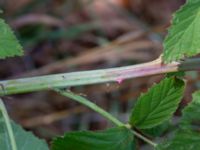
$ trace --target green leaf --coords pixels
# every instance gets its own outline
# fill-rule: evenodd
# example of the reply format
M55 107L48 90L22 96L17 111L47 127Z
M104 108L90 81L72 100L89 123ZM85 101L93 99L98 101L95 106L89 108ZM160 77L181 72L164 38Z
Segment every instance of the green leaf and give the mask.
M49 150L48 146L45 141L40 139L35 136L30 132L25 131L22 127L13 122L12 123L12 127L14 134L17 146L17 150ZM4 125L0 124L0 149L3 150L12 150L10 144L7 132L3 126Z
M67 133L64 137L59 137L54 140L52 144L52 150L133 150L133 136L130 130L125 128L126 127L117 127L119 128L114 128L103 131L97 132L86 131L74 132Z
M22 48L12 31L10 27L3 21L5 20L0 19L0 59L8 57L16 56L20 56L24 54L23 53Z
M174 61L179 60L185 57L185 56L189 57L197 55L200 51L200 27L199 29L200 23L200 16L199 18L200 12L200 0L188 0L188 2L180 9L176 12L173 18L172 24L169 30L169 33L164 42L164 55L163 57L165 62L168 63Z
M0 100L0 150L48 150L48 146L47 145L44 141L39 139L36 137L31 133L24 130L18 125L13 122L10 122L7 112L3 103L1 99Z
M162 143L155 149L158 150L198 150L200 147L200 133L198 132L194 132L187 130L179 130L176 134L174 138L171 140L167 142L163 143Z
M159 83L159 84L155 85L146 93L141 95L137 101L130 117L130 121L129 121L132 126L142 129L145 129L154 127L162 123L170 118L176 110L181 99L185 88L185 84L183 80L176 78L170 77L172 78L166 78Z
M143 134L144 133L146 135L154 137L158 137L162 136L165 132L168 132L166 131L170 128L170 124L171 125L169 121L167 121L163 123L152 128L146 129L141 130Z
M3 143L5 146L5 143L7 147L8 145L7 149L16 150L17 150L17 146L13 131L10 121L6 108L1 98L0 99L0 131L3 131L1 132L0 133L6 133L7 135L7 137L3 137L3 135L0 136L0 138L2 138L2 140L0 140L0 142L3 146ZM6 141L3 141L4 140ZM4 148L5 150L5 147Z
M180 126L183 128L188 128L192 129L193 126L194 128L196 123L196 126L199 125L200 121L200 91L193 93L193 99L191 103L184 108L182 118L181 116L181 121Z
M195 129L193 125L192 124L200 122L200 109L199 111L200 105L200 91L193 93L193 99L191 103L187 106L184 108L182 117L180 123L179 127L180 127L175 134L174 138L173 138L170 140L161 144L157 147L157 150L195 150L199 149L200 145L200 136L199 127L197 131L193 130Z

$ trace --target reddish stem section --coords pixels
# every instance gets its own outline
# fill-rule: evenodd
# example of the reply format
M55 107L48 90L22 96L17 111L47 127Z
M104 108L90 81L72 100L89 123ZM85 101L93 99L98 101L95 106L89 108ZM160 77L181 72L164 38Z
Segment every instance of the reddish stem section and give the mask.
M59 74L42 76L37 77L17 79L11 80L0 81L0 96L23 93L38 91L51 89L55 88L72 87L76 86L93 84L111 82L116 82L120 84L126 79L134 78L167 73L180 71L199 70L200 68L200 58L188 59L182 62L175 62L168 64L163 64L161 58L158 58L157 60L147 63L142 64L123 67L107 69L87 71L68 73Z

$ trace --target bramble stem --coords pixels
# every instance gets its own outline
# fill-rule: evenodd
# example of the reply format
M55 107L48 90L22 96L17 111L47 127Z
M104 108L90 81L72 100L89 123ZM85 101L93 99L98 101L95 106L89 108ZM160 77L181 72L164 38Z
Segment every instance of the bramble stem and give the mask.
M97 112L102 115L102 116L106 118L115 124L115 125L119 126L123 126L125 125L109 113L104 110L100 107L95 104L96 103L91 102L85 98L81 96L75 94L71 92L63 91L64 90L55 89L55 91L64 96L72 99L73 100L82 104Z
M86 71L70 73L66 73L53 75L49 75L36 77L17 79L10 80L0 81L0 96L10 95L15 94L31 92L51 89L54 88L72 87L75 86L85 85L101 83L110 82L116 82L121 83L123 80L133 78L146 76L174 72L181 71L196 70L200 69L200 58L188 59L182 62L175 62L168 64L162 64L161 58L157 59L157 60L147 63L136 65L107 69L96 70L90 71Z
M157 144L150 140L134 130L132 130L130 125L129 124L125 124L106 111L92 102L85 98L81 96L75 94L71 92L63 91L65 90L55 89L55 91L64 96L70 98L75 101L80 103L88 107L94 111L98 113L104 117L109 120L117 126L121 127L122 126L126 127L127 128L137 137L141 139L147 143L153 146L154 147L158 146L157 145Z

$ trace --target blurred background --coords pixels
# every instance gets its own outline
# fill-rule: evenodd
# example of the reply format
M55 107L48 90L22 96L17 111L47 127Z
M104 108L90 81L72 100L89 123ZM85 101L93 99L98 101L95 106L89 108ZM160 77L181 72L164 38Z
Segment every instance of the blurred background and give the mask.
M137 64L153 60L160 56L162 52L162 42L167 32L173 12L177 10L186 0L41 0L0 0L0 7L4 12L0 17L4 18L13 29L20 42L24 48L25 54L23 57L11 58L4 60L0 60L0 80L26 77L65 72L69 72L123 66ZM113 126L108 122L96 113L74 102L51 91L41 91L41 92L9 96L4 97L5 102L9 113L12 119L19 123L25 128L34 132L36 135L49 141L56 136L65 134L64 132L75 130L98 130ZM121 84L111 83L77 87L68 87L69 90L86 97L119 118L123 121L127 120L132 107L140 93L146 91L155 82L159 82L163 75L144 77L125 81ZM186 74L189 79L185 96L180 108L182 108L187 102L191 100L191 92L200 87L198 72L190 72ZM177 111L176 116L180 116L180 111ZM151 130L150 137L155 136ZM164 135L164 131L159 133Z

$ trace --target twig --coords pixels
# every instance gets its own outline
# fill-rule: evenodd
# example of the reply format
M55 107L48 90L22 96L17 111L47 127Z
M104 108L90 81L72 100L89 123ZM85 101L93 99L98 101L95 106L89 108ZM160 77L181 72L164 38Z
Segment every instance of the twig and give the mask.
M0 81L0 96L10 95L15 94L31 92L51 89L54 88L72 87L76 86L85 85L95 84L99 83L114 82L121 84L124 80L132 78L148 76L152 75L168 73L172 72L183 71L196 70L200 69L200 58L188 59L182 62L175 62L168 64L163 64L161 58L160 58L152 62L142 64L123 67L114 68L89 71L76 72L72 73L67 73L52 75L41 76L37 77L17 79L11 80Z

